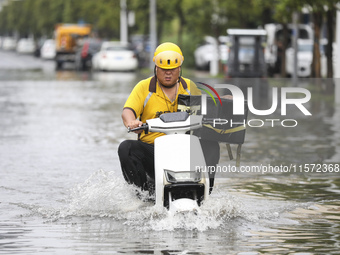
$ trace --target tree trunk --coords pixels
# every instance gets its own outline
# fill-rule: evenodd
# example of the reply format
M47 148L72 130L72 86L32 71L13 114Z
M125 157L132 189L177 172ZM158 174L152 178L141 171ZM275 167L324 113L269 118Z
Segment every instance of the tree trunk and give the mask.
M317 12L313 12L314 30L314 43L313 52L312 71L312 77L319 78L321 78L321 74L320 47L321 28L322 22L322 13L319 11L315 11Z
M333 9L329 9L327 12L327 25L328 43L326 48L327 66L327 78L333 78L333 48L332 46L334 38L334 21L335 13Z

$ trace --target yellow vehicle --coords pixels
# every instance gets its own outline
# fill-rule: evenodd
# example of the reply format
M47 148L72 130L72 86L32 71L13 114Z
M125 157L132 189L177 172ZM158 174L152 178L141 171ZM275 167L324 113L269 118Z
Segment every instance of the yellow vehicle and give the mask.
M77 48L81 45L81 41L85 38L89 37L91 32L91 25L85 24L77 25L79 24L57 24L55 30L56 51L56 55L55 59L57 68L61 68L64 62L75 62L75 55Z

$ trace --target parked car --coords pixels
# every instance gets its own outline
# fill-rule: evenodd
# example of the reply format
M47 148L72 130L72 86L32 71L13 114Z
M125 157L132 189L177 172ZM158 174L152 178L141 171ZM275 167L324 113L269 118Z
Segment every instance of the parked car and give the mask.
M313 56L313 41L311 40L298 40L297 64L297 76L300 77L309 77L311 74L311 67ZM294 71L294 49L291 47L286 50L286 71L287 75L292 75Z
M265 60L267 64L269 74L272 75L275 73L279 73L281 68L281 59L283 38L283 26L280 24L266 24L265 29L267 32L267 38L265 52ZM299 39L308 40L313 39L313 31L310 25L302 24L298 24L299 34ZM287 29L288 27L288 40L287 44L290 45L292 44L293 24L288 24Z
M34 40L30 38L23 38L19 40L17 45L16 50L18 53L27 54L32 54L34 53L36 48Z
M3 40L2 44L2 48L5 50L15 50L17 45L17 43L15 39L11 37L5 37Z
M213 58L214 49L214 45L218 42L217 41L216 39L210 36L206 36L202 45L198 47L197 48L194 52L195 64L197 69L206 70L208 70L210 66L210 63ZM228 37L223 36L225 37L219 37L218 44L219 44L218 48L219 52L218 53L219 61L224 64L227 62L228 58L228 47L227 45Z
M314 44L313 40L305 40L299 39L298 42L297 65L297 77L309 77L311 74L311 67L313 59L313 50ZM321 74L324 78L327 74L327 59L325 51L326 43L327 45L327 40L322 39L320 43L320 48L321 60L320 58L321 66ZM293 74L294 62L294 49L291 47L286 50L286 72L289 76ZM335 47L333 42L333 70L335 66Z
M75 65L77 70L85 70L91 68L92 61L92 57L101 49L102 41L98 39L90 38L85 40L83 43L79 48L76 53L75 58Z
M138 62L137 57L134 51L130 48L128 44L123 44L119 42L103 42L100 51L93 56L92 61L92 66L94 70L111 71L132 71L136 70L138 66Z
M56 51L55 40L51 39L47 39L43 44L40 50L40 57L43 59L51 60L55 58L56 54Z

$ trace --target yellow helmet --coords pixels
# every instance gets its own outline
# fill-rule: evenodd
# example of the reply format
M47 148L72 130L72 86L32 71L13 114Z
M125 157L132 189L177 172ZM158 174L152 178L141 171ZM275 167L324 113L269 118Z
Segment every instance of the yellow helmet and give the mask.
M176 68L182 65L184 58L181 49L175 44L170 42L166 42L159 45L156 49L154 55L153 60L156 66L161 68L164 69L171 69Z

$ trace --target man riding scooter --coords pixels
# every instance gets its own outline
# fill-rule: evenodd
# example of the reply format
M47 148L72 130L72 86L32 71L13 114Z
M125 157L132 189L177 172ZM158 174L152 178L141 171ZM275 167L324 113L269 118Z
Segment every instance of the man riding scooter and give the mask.
M131 129L139 127L149 119L154 119L167 112L176 112L178 107L178 94L193 95L199 95L202 93L191 80L181 77L181 68L184 58L181 49L174 43L167 42L158 46L155 51L153 60L155 64L154 76L141 81L133 89L124 106L122 114L123 122L126 128ZM118 153L124 178L130 184L134 184L143 191L148 191L153 195L154 189L155 168L154 165L154 139L165 134L163 133L146 133L143 131L135 131L138 135L138 140L126 140L121 143L118 149ZM216 166L219 160L220 154L220 150L218 142L204 140L200 140L207 166ZM214 183L214 173L209 173L210 187L210 193Z

